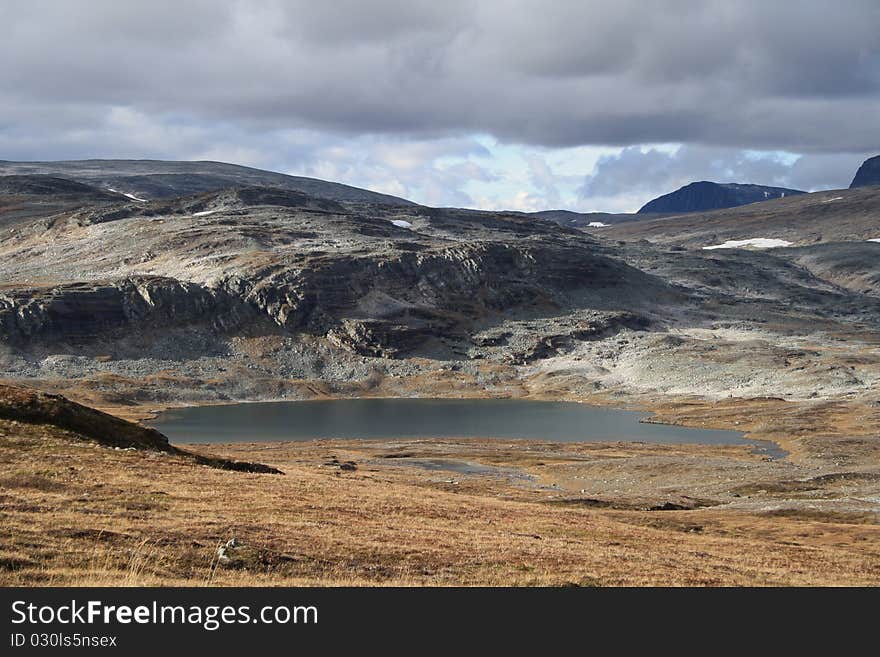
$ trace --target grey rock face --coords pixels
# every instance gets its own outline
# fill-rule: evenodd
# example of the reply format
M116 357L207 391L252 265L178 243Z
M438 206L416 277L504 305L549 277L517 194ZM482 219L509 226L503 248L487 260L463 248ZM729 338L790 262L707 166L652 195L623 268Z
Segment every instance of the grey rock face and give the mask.
M119 330L134 330L179 325L207 320L208 324L219 330L228 329L238 324L246 313L242 304L218 291L208 290L198 285L160 277L125 279L121 281L67 284L42 289L16 290L0 294L0 335L11 342L32 339L86 339Z

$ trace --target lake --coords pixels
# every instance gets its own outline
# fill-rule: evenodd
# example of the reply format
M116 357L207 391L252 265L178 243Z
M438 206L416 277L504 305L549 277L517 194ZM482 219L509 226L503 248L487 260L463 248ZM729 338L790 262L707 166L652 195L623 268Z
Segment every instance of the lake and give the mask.
M285 402L243 403L175 409L162 413L151 424L175 443L207 443L289 441L338 438L357 439L477 438L526 439L560 442L636 441L656 443L751 444L775 458L784 454L772 443L745 440L737 431L691 428L640 422L649 414L574 403L508 399L454 399L368 398Z

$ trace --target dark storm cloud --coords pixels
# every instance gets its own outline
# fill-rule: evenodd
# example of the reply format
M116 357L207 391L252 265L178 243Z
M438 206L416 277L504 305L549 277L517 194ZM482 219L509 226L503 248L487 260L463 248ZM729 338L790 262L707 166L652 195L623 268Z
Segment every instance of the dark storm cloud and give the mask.
M728 146L799 151L861 151L880 147L880 5L875 0L835 2L632 2L623 0L583 2L445 2L402 0L378 2L147 2L30 0L4 3L4 38L0 44L0 78L3 105L38 106L50 102L61 110L126 106L156 116L169 113L269 128L304 127L333 130L431 135L486 131L506 140L555 146L679 141ZM4 121L6 131L34 127Z
M845 185L862 155L880 152L880 4L875 0L816 1L638 0L371 0L298 1L288 0L5 0L0 7L0 159L57 159L95 156L222 159L372 186L428 202L464 205L472 194L495 205L524 192L533 204L566 202L577 185L539 161L548 148L685 143L678 152L633 148L602 160L581 187L591 197L609 199L607 207L630 207L695 178L719 178L810 188ZM478 135L492 135L504 144L522 144L526 173L493 169L493 154L482 153ZM748 150L800 153L804 157L750 156ZM509 156L497 166L513 166Z

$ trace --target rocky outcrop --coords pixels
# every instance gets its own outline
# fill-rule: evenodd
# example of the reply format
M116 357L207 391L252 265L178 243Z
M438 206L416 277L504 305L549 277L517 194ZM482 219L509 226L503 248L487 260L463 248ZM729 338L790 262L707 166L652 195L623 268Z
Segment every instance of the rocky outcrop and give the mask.
M118 330L165 328L199 322L219 331L229 330L242 323L250 310L245 304L218 291L164 277L142 277L106 282L72 283L55 287L34 289L23 288L0 293L0 337L8 341L66 339L87 339Z
M511 349L511 357L516 364L527 364L539 360L556 356L572 349L576 342L599 340L608 337L626 329L641 331L646 330L650 325L650 321L647 317L631 313L610 313L590 322L582 322L577 326L567 331L544 336L536 336L535 341L523 350Z
M465 334L460 330L456 330L455 321L441 316L420 318L415 314L398 321L342 318L325 336L334 345L364 356L392 358L411 352L434 337L465 339Z
M108 336L143 334L196 324L216 335L254 326L260 316L287 334L306 333L326 338L333 345L364 356L397 357L413 351L436 337L466 343L474 323L501 319L509 312L548 310L624 298L631 304L648 295L671 293L663 282L605 255L585 240L535 239L509 243L491 240L468 243L446 243L423 239L421 248L385 249L381 236L360 241L371 248L334 253L309 253L299 262L274 259L272 251L261 251L256 266L240 268L211 286L159 276L137 276L120 279L79 282L39 288L20 286L0 292L0 337L7 342L82 342ZM278 234L247 232L266 243ZM357 219L349 225L359 231L366 229ZM184 248L196 248L192 239Z
M513 309L562 308L572 303L571 294L593 292L596 297L624 295L634 299L649 290L665 290L660 281L608 257L563 244L543 245L517 245L497 243L483 243L445 248L418 253L404 252L388 256L348 257L338 256L316 259L300 270L278 269L259 279L234 278L224 282L226 291L252 303L285 329L325 335L335 344L364 355L387 356L407 352L433 336L462 339L472 322L498 317Z
M880 155L868 159L860 166L849 188L874 185L880 185Z
M803 191L784 188L747 184L727 183L723 184L706 181L702 181L689 184L675 191L648 202L638 212L639 214L656 213L664 213L671 214L697 212L728 208L795 195L804 194Z
M495 357L516 365L527 365L537 361L562 355L574 350L582 343L602 340L627 330L644 331L652 327L652 320L647 316L633 312L584 310L555 317L503 323L472 335L470 341L473 346L469 351L471 358Z

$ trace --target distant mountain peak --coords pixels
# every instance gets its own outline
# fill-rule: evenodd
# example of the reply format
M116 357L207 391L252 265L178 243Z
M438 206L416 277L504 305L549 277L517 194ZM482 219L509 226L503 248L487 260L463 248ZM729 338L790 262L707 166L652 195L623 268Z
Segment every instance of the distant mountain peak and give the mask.
M642 214L649 213L680 213L697 212L728 208L805 193L800 190L751 184L729 183L719 183L708 181L697 181L684 186L675 191L657 198L644 205L638 212Z
M880 185L880 154L865 160L859 168L849 188L874 185Z

